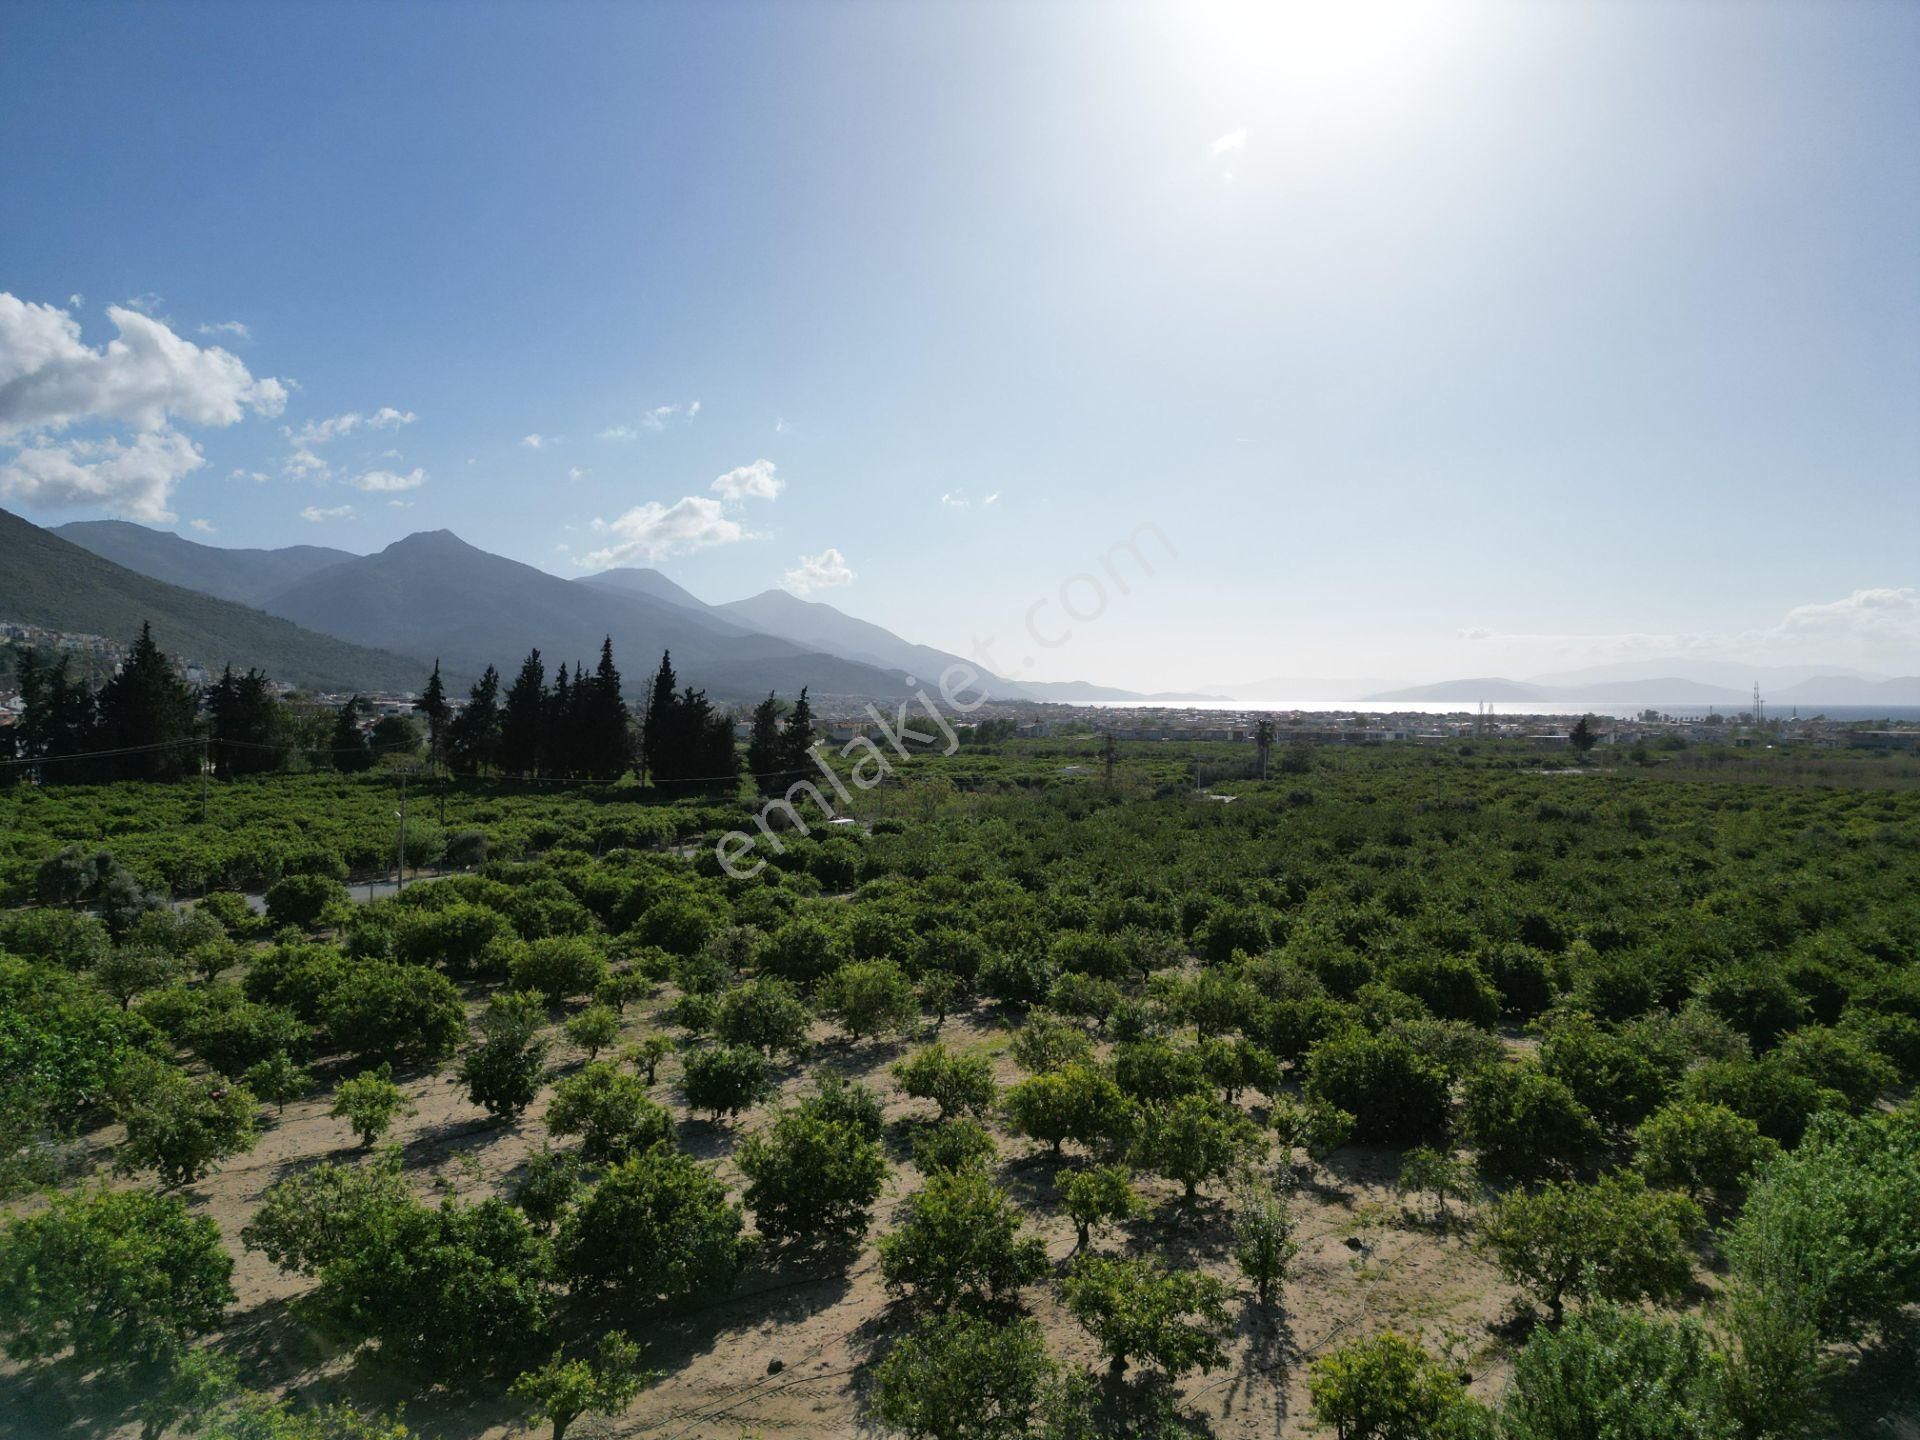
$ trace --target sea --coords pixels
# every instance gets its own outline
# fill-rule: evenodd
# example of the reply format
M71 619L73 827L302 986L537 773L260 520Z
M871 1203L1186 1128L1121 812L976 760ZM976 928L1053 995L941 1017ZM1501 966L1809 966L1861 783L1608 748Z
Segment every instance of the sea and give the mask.
M1256 713L1299 713L1456 716L1474 716L1477 708L1473 702L1260 699L1177 702L1106 701L1077 702L1095 708L1137 711ZM1490 702L1490 713L1509 716L1590 714L1625 719L1634 719L1650 708L1677 720L1702 719L1710 708L1698 705L1662 706L1658 704L1535 700L1514 702ZM1920 706L1768 706L1765 713L1770 720L1825 718L1829 721L1847 724L1878 721L1920 722ZM1730 707L1716 711L1723 716L1739 712Z

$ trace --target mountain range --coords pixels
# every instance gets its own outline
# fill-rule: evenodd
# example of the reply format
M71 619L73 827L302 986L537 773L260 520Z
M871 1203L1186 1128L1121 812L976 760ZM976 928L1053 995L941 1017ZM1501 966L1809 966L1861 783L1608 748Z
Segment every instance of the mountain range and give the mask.
M603 636L612 638L617 656L629 670L651 669L658 652L670 651L679 676L725 700L750 700L771 690L791 694L808 685L817 697L896 699L930 685L962 657L904 640L883 628L778 589L724 604L708 604L657 571L630 567L571 581L471 546L449 531L418 532L366 557L314 545L264 551L218 547L122 521L88 521L35 532L51 543L77 546L148 584L156 580L250 607L317 636L388 654L373 680L352 678L331 687L414 688L422 676L395 681L391 660L406 656L417 673L438 659L450 681L465 683L491 663L509 674L529 650L539 647L548 666L596 659ZM987 675L979 683L993 698L1007 700L1148 700L1132 692L1078 682L1011 682ZM241 658L291 680L293 672L276 648L256 642L242 651L209 646L211 664ZM0 620L15 618L0 602Z
M0 509L0 621L74 634L100 636L126 645L136 637L143 622L151 622L157 639L168 652L214 670L229 661L241 668L258 664L279 680L316 689L408 689L421 683L418 662L392 653L356 645L207 593L163 582L111 561L6 511Z

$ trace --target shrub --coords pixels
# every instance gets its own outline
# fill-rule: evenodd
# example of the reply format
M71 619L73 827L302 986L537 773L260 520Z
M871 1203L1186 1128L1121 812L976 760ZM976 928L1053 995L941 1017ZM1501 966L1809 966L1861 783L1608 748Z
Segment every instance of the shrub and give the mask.
M729 1288L746 1254L740 1209L727 1202L725 1185L683 1153L662 1146L619 1162L564 1218L556 1244L557 1266L578 1293L616 1292L632 1304L683 1303L695 1297L722 1293Z
M1778 1152L1778 1145L1762 1136L1756 1123L1718 1104L1677 1101L1662 1107L1639 1126L1634 1136L1636 1166L1652 1186L1679 1190L1697 1201L1708 1199L1726 1201L1740 1194L1746 1176Z
M889 1291L909 1291L918 1302L940 1311L967 1302L998 1301L1041 1276L1046 1268L1045 1249L1038 1237L1020 1235L1021 1213L978 1167L930 1174L924 1187L908 1200L903 1224L879 1240L881 1275Z
M1249 1187L1238 1199L1234 1215L1233 1254L1237 1267L1255 1289L1257 1301L1263 1307L1271 1304L1275 1289L1284 1283L1288 1271L1300 1248L1293 1236L1295 1224L1286 1197L1265 1184Z
M1547 1074L1562 1082L1583 1108L1609 1126L1630 1127L1642 1121L1671 1095L1677 1076L1648 1045L1633 1036L1602 1030L1583 1018L1555 1025L1542 1044L1539 1063Z
M1061 1180L1059 1188L1062 1207L1076 1227L1076 1251L1083 1251L1089 1246L1095 1226L1126 1220L1141 1212L1141 1204L1131 1185L1130 1173L1123 1164L1095 1167L1070 1173Z
M465 1013L458 991L444 975L421 967L375 963L352 968L325 1003L325 1024L338 1046L365 1062L389 1061L404 1064L436 1065L454 1053L466 1032Z
M792 984L783 979L762 977L748 982L723 994L714 1013L713 1027L718 1036L732 1044L754 1046L770 1057L778 1050L793 1054L804 1052L811 1014Z
M216 1162L249 1151L257 1141L254 1097L244 1087L212 1079L197 1079L168 1064L147 1059L123 1075L117 1113L127 1132L115 1166L125 1173L151 1168L167 1189L194 1182L213 1169Z
M850 961L828 977L818 990L822 1010L837 1020L853 1040L907 1030L918 1020L919 1002L907 973L891 960Z
M567 1036L576 1045L585 1050L590 1061L617 1038L620 1030L620 1017L611 1007L595 1003L583 1009L568 1019L565 1026Z
M1206 1373L1224 1361L1223 1340L1229 1328L1225 1285L1214 1277L1192 1270L1169 1272L1154 1262L1083 1255L1074 1261L1062 1288L1069 1313L1094 1337L1116 1373L1136 1358L1156 1364L1174 1380L1196 1367Z
M854 1125L803 1108L780 1112L766 1132L749 1137L739 1152L738 1163L748 1182L744 1197L762 1233L773 1239L811 1244L849 1238L865 1231L871 1208L885 1183L886 1167L877 1145Z
M1188 1095L1163 1106L1148 1108L1138 1144L1138 1159L1145 1169L1183 1184L1185 1200L1191 1204L1202 1181L1228 1174L1264 1154L1265 1142L1252 1122L1243 1113L1209 1096Z
M234 1293L229 1282L233 1266L211 1218L190 1216L181 1200L140 1191L89 1190L52 1196L46 1211L10 1222L0 1234L0 1334L9 1357L17 1361L49 1360L67 1351L83 1368L114 1372L169 1359L200 1335L216 1329Z
M592 994L608 975L605 955L594 941L580 935L558 935L531 941L512 964L511 982L516 989L538 991L552 1004L572 997Z
M874 1371L872 1413L883 1425L914 1440L1014 1440L1031 1435L1054 1391L1057 1368L1047 1350L1039 1324L1030 1318L1000 1319L959 1313L928 1317L890 1349Z
M1475 962L1463 956L1434 955L1403 960L1388 971L1388 980L1394 987L1422 1001L1434 1016L1491 1029L1501 1017L1502 995Z
M772 1083L766 1059L754 1048L736 1045L705 1048L689 1052L683 1059L682 1082L689 1108L710 1111L717 1122L721 1114L734 1115L758 1102L772 1089Z
M1035 1074L1061 1069L1070 1064L1085 1062L1092 1058L1092 1044L1083 1030L1054 1016L1036 1012L1030 1015L1014 1034L1012 1045L1013 1059L1026 1070Z
M1821 1089L1838 1093L1856 1110L1865 1109L1900 1080L1897 1068L1873 1049L1863 1038L1849 1031L1825 1026L1806 1026L1786 1036L1769 1059L1788 1073L1806 1078Z
M1093 1149L1123 1146L1134 1133L1134 1108L1111 1077L1089 1066L1078 1065L1036 1075L1008 1089L1003 1105L1009 1123L1016 1132L1049 1145L1056 1156L1062 1153L1063 1143L1069 1139Z
M1333 1428L1341 1440L1464 1440L1474 1433L1479 1408L1468 1397L1459 1376L1432 1357L1417 1343L1390 1330L1346 1342L1313 1362L1307 1381L1314 1418Z
M565 1432L580 1415L591 1413L613 1416L624 1410L641 1389L656 1382L659 1376L640 1367L640 1348L618 1329L601 1335L595 1359L565 1360L559 1352L542 1368L521 1373L510 1386L512 1396L529 1402L534 1418L551 1422L551 1440L564 1440Z
M1557 1326L1568 1298L1624 1303L1644 1298L1665 1299L1680 1295L1691 1277L1690 1242L1702 1218L1693 1202L1676 1193L1649 1190L1637 1174L1618 1172L1589 1185L1551 1182L1534 1193L1512 1192L1495 1205L1486 1222L1485 1239L1503 1273L1546 1304Z
M988 1166L997 1155L997 1148L991 1135L973 1119L960 1118L936 1125L918 1128L912 1136L912 1156L914 1165L925 1174L953 1170L972 1165Z
M791 920L774 931L760 957L761 968L768 976L777 977L797 986L809 986L838 969L845 959L843 937L818 918L804 917Z
M480 971L490 943L512 938L513 930L506 917L487 907L458 901L441 909L411 913L397 933L396 957L411 964L443 967L450 975L463 976Z
M1702 1329L1695 1322L1651 1317L1601 1307L1577 1317L1558 1330L1536 1329L1517 1357L1502 1408L1502 1434L1516 1440L1586 1440L1593 1436L1631 1436L1638 1440L1706 1440L1726 1433L1718 1405L1720 1375Z
M311 1029L289 1010L236 998L231 1004L201 1006L187 1019L182 1039L217 1073L235 1075L278 1053L305 1054L311 1038ZM235 994L231 987L220 987L229 996ZM203 996L213 987L200 987Z
M1477 1072L1468 1082L1461 1120L1461 1134L1478 1152L1481 1166L1492 1174L1513 1178L1532 1179L1576 1166L1599 1147L1602 1138L1599 1127L1565 1084L1532 1061L1497 1064Z
M937 1105L941 1121L963 1115L982 1116L991 1108L996 1092L990 1059L982 1053L952 1053L942 1044L936 1043L895 1064L892 1070L907 1095L932 1101Z
M330 1114L333 1118L345 1118L358 1138L363 1149L370 1149L389 1130L396 1119L417 1113L398 1086L392 1083L390 1066L382 1065L379 1069L342 1081L336 1088Z
M1354 1136L1360 1140L1387 1143L1418 1141L1443 1131L1450 1103L1446 1075L1436 1066L1418 1056L1408 1044L1392 1037L1350 1031L1320 1043L1308 1059L1308 1094L1354 1116Z
M267 921L276 930L288 926L307 931L314 929L331 907L348 903L349 898L344 886L337 881L322 875L305 874L288 876L274 884L266 893Z
M622 1161L658 1145L670 1144L675 1133L670 1112L647 1097L639 1078L623 1074L608 1062L591 1062L578 1072L556 1084L545 1122L553 1135L580 1135L582 1156L592 1162Z

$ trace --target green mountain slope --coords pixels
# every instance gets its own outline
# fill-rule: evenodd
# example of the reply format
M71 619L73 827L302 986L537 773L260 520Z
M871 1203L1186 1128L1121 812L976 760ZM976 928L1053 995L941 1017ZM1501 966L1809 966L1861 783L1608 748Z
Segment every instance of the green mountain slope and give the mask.
M298 580L332 566L359 558L350 552L319 546L299 545L269 550L209 546L170 533L123 521L77 521L53 528L51 532L109 561L147 577L220 598L255 607Z
M0 620L131 642L144 620L152 623L156 640L167 653L214 671L224 664L260 667L276 679L319 690L411 690L421 685L426 668L418 661L344 642L246 607L150 579L97 556L5 510L0 510Z

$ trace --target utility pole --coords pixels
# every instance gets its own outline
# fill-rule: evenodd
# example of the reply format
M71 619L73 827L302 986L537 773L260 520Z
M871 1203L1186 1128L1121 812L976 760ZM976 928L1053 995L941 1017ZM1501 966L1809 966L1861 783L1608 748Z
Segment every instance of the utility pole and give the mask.
M1265 781L1268 777L1268 762L1269 754L1275 735L1275 727L1272 719L1264 717L1257 722L1255 730L1255 741L1258 753L1258 775L1260 780Z

